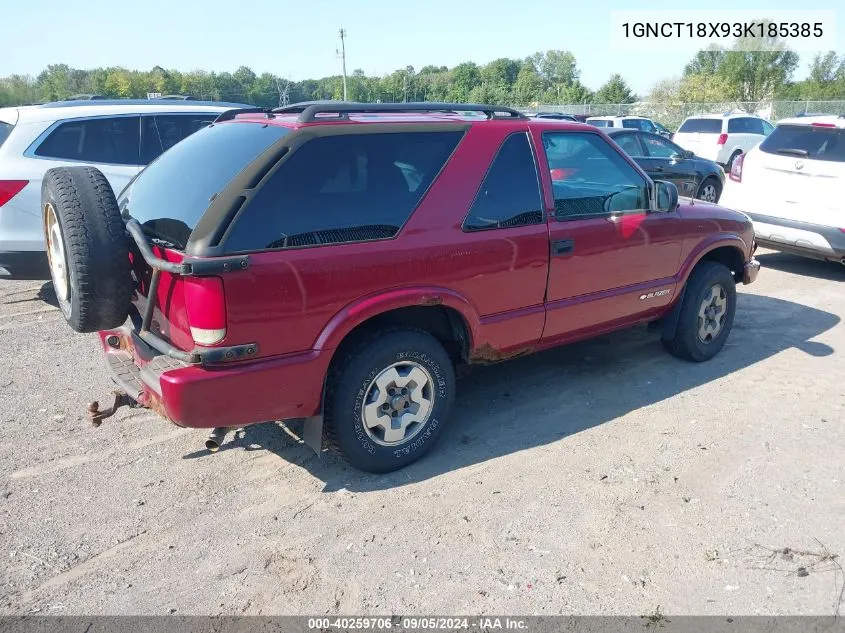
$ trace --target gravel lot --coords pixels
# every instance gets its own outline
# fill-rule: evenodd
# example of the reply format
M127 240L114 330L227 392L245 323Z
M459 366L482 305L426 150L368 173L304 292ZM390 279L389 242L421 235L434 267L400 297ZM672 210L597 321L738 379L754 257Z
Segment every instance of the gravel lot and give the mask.
M125 409L95 430L85 420L85 401L104 398L111 389L94 335L74 335L49 303L49 287L36 282L0 281L0 421L5 434L0 455L0 613L85 614L491 614L652 614L657 607L669 614L834 614L845 579L825 553L845 555L845 326L845 268L766 252L757 284L740 288L739 311L726 349L710 363L690 364L669 357L655 338L638 329L495 366L476 369L459 383L459 397L450 426L428 458L398 473L379 477L354 471L333 455L315 456L280 425L253 426L214 456L204 450L205 432L173 428L146 411ZM765 547L798 552L771 554Z

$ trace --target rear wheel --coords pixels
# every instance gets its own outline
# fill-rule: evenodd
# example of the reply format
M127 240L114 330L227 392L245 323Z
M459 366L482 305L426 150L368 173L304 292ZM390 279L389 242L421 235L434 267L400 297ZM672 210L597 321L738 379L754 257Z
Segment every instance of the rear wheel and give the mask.
M326 429L330 445L337 449L351 465L365 471L381 473L399 469L419 459L431 448L443 429L455 392L454 370L450 358L440 343L428 333L420 330L399 329L379 332L362 338L345 350L330 375L326 395Z
M721 185L717 179L712 177L708 177L702 182L696 195L696 198L712 203L717 203L721 194Z
M678 322L673 338L663 340L663 344L669 352L677 357L698 362L708 360L717 354L723 347L731 330L736 310L736 298L735 281L730 270L721 263L709 261L699 263L691 275L684 296Z
M59 307L70 326L78 332L92 332L119 326L126 320L133 290L128 255L128 242L113 191L103 174L94 167L51 168L45 175L42 186L42 205L44 229L49 267Z
M736 150L730 157L727 163L726 167L726 171L730 171L731 168L733 163L742 153L740 150Z

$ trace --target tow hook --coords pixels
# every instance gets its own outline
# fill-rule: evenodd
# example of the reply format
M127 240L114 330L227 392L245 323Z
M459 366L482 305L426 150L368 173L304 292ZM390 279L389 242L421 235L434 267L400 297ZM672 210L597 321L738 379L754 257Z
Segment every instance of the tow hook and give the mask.
M129 406L131 403L130 399L125 392L117 391L113 391L112 394L114 398L113 404L108 408L101 411L99 401L90 402L87 406L88 417L94 427L99 427L104 419L113 416L120 407L125 406Z

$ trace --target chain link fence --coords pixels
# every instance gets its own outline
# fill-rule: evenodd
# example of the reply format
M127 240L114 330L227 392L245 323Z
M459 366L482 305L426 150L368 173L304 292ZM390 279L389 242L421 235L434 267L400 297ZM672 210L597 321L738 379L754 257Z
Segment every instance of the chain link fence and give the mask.
M535 110L520 109L527 111L555 112L569 114L585 114L591 116L624 115L632 115L648 117L674 130L689 116L708 113L743 112L760 116L773 122L805 113L820 113L838 115L845 115L845 100L837 101L791 101L743 102L675 103L638 102L627 104L573 104L541 105Z

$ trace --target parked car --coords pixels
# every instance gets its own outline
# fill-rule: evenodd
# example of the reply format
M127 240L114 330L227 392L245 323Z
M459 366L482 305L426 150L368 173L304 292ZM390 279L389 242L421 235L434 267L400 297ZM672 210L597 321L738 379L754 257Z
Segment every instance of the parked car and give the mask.
M559 113L551 112L539 112L532 116L535 118L540 118L560 120L564 120L568 121L577 122L578 120L574 115L568 114Z
M780 120L773 132L758 146L736 160L726 183L723 200L733 208L741 210L753 219L757 242L769 248L813 258L845 263L845 199L842 194L845 189L845 116L821 115Z
M676 185L681 195L697 198L709 202L718 202L724 186L725 176L724 170L716 162L695 156L692 152L683 149L671 141L655 134L626 129L613 128L607 130L608 135L633 158L644 171L655 180L666 180Z
M46 170L59 165L90 164L98 167L116 192L120 191L141 168L177 142L211 122L223 111L244 105L215 102L188 102L144 100L81 100L0 109L0 276L15 278L49 278L40 206L41 181Z
M670 130L658 122L653 120L653 122L657 131L655 132L659 135L671 140L674 133Z
M657 128L654 122L650 118L635 116L599 116L597 117L587 117L585 122L590 125L603 128L626 129L635 129L657 134Z
M686 118L672 138L673 142L685 149L693 152L698 156L712 160L730 170L734 160L741 154L748 151L761 142L774 128L770 122L758 116L742 113L725 113L721 114L706 114Z
M214 450L230 426L305 417L303 439L319 452L323 436L356 468L381 473L409 465L429 450L445 427L456 396L454 365L495 362L637 324L652 323L672 355L701 362L720 352L730 332L736 308L735 283L752 283L757 274L751 222L746 215L715 206L680 204L674 184L652 180L600 130L579 124L530 118L506 107L445 104L346 104L318 102L267 110L230 111L153 162L115 199L95 168L57 168L46 173L42 197L53 279L61 311L76 332L97 331L119 392L111 407L89 406L92 422L99 423L127 402L143 406L184 427L215 428L206 446ZM550 179L551 168L564 170L565 179ZM470 108L484 116L455 115Z

